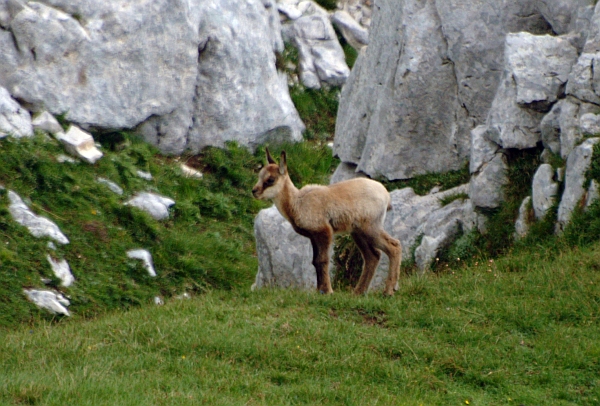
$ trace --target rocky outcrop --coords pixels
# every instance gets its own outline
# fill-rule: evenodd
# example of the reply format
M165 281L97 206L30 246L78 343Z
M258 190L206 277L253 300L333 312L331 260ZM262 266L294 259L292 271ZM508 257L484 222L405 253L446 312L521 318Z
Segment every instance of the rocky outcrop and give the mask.
M495 137L499 144L509 148L535 144L539 138L539 122L543 116L539 109L547 109L559 96L570 68L568 61L574 60L587 33L593 0L567 1L450 1L446 2L405 0L399 1L381 0L374 9L368 49L359 58L343 91L338 114L334 151L344 162L357 165L357 170L374 177L382 176L392 179L408 178L419 174L457 169L469 156L471 130L487 121L495 97L497 105L503 100L512 105L498 105L490 124L498 130L509 117L508 127L499 129L500 135L519 134L521 122L514 122L515 115L524 119L524 139L513 142L506 136ZM541 58L547 61L542 64L532 64L533 70L523 72L517 67L522 57ZM549 76L543 76L544 66L553 67L553 58L560 55L561 61ZM505 64L505 52L514 56L512 68ZM536 103L537 91L543 91L545 102ZM519 102L533 106L538 109L519 109ZM507 33L523 31L529 34L515 34L506 41ZM564 38L543 36L556 33L565 34ZM516 74L501 78L505 69ZM528 44L531 34L536 34L535 41Z
M276 71L274 51L283 48L277 11L273 0L251 0L240 3L232 0L176 1L159 0L151 3L128 0L90 4L85 1L49 0L38 2L0 1L0 45L3 55L0 65L0 84L32 112L46 110L55 115L64 114L66 119L85 129L136 129L149 141L168 153L180 153L187 149L196 151L207 145L223 146L227 140L251 147L269 140L299 140L304 127L290 99L285 79Z

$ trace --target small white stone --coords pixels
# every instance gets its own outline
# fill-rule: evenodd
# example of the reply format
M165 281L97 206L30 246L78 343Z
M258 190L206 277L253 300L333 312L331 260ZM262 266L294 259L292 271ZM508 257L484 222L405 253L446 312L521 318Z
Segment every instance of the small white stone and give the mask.
M180 166L183 176L190 178L195 178L199 179L203 178L203 174L199 171L188 166L184 164L181 164Z
M180 300L187 299L191 299L191 297L189 293L185 292L184 293L175 297L175 298Z
M164 302L162 298L158 296L156 296L155 298L154 296L154 301L155 305L164 305Z
M141 260L144 266L148 272L151 277L155 277L156 273L153 264L152 257L149 251L142 249L134 249L136 250L131 250L126 253L129 258Z
M50 240L47 244L47 247L52 250L56 251L57 248L55 244L51 241Z
M53 134L63 133L63 129L57 120L47 111L44 111L38 115L32 120L33 129L37 129Z
M10 203L9 210L13 219L18 223L26 227L32 235L38 238L44 237L48 237L61 244L68 244L69 242L68 238L63 234L55 223L41 216L38 216L32 212L18 195L14 192L9 190L8 195Z
M169 213L168 208L176 203L174 200L153 193L143 192L138 194L123 204L133 206L148 212L151 216L157 220L163 220L169 218Z
M86 162L93 164L104 155L97 149L93 137L88 133L72 125L69 129L66 134L57 135L57 139L59 139L69 153L80 158Z
M62 314L70 317L70 315L66 307L70 305L70 302L61 295L51 291L43 291L32 289L25 289L24 292L28 299L39 307L47 310L54 314Z
M139 170L137 170L137 176L141 178L149 181L153 179L151 173Z
M123 189L115 183L105 178L99 177L98 176L97 181L98 182L107 186L113 192L119 195L123 195Z
M75 279L71 272L68 262L64 259L60 260L56 260L49 255L47 255L47 259L51 267L53 272L61 281L61 286L68 287L73 283Z

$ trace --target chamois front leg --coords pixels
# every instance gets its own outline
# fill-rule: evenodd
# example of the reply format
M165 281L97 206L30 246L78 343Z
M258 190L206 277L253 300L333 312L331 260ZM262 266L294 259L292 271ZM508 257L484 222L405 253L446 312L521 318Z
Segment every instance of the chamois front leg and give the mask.
M328 228L321 231L309 234L313 250L313 264L315 268L317 277L317 289L322 293L328 294L333 293L329 272L329 251L332 243L333 235L333 231Z

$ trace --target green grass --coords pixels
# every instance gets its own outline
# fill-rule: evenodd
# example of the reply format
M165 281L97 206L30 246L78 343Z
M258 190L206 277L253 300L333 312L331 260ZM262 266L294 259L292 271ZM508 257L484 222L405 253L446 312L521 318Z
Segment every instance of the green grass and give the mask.
M582 250L514 256L498 261L453 268L441 273L402 278L396 296L390 299L374 293L360 298L340 291L328 297L311 292L272 290L252 292L248 290L212 291L188 301L172 300L162 307L148 307L111 314L91 321L79 320L53 324L43 323L0 332L0 404L79 405L263 404L268 405L309 404L389 405L505 405L600 405L600 330L598 309L600 305L600 246L594 245Z
M125 309L151 303L155 296L169 297L186 291L202 292L209 288L229 289L251 285L258 265L254 246L253 221L258 211L269 204L252 199L251 193L259 166L264 160L262 149L254 155L233 143L225 149L207 148L198 156L185 156L179 159L161 157L154 148L128 134L116 133L96 137L102 144L105 155L96 165L60 163L55 158L64 151L55 140L40 134L32 139L14 140L10 138L0 140L0 184L15 191L31 203L32 210L56 222L72 243L59 247L55 255L67 259L77 282L70 288L58 287L58 280L53 281L53 286L72 297L71 311L78 317L92 317L112 309ZM42 318L51 319L27 301L21 292L24 287L43 287L40 277L53 278L46 256L50 252L45 239L38 240L13 221L9 213L6 192L0 192L0 326L10 326ZM328 149L315 144L299 143L294 145L272 146L276 154L283 148L287 148L291 176L298 185L326 182L336 163ZM137 191L154 191L176 200L169 220L159 222L137 209L122 204ZM138 262L126 258L126 250L146 247L152 254L158 277L151 278ZM178 171L180 162L187 162L204 172L203 180L183 178ZM120 197L95 180L100 176L110 179L124 188L126 194ZM152 173L154 179L147 182L134 174L138 169Z
M440 192L467 183L470 181L470 176L468 162L461 169L440 173L430 173L422 175L418 175L413 178L404 180L389 181L385 179L380 179L381 183L390 191L407 187L411 187L417 195L427 195L434 187L438 187Z

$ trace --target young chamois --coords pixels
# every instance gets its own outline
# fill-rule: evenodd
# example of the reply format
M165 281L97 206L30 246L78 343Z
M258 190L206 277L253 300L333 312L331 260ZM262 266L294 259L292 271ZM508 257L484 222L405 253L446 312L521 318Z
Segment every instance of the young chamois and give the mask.
M355 289L355 294L362 294L366 292L373 277L383 251L389 258L389 274L387 278L384 293L393 296L398 279L402 252L400 242L392 237L382 229L386 213L391 207L389 193L380 182L364 178L359 178L345 181L327 186L317 185L308 185L299 190L294 185L288 175L286 154L283 150L278 165L266 148L267 165L260 170L257 183L252 190L254 197L265 200L272 200L282 216L290 222L296 232L310 239L313 250L313 263L317 276L317 289L323 293L332 293L329 271L329 253L334 233L350 233L361 252L364 262L361 276Z

